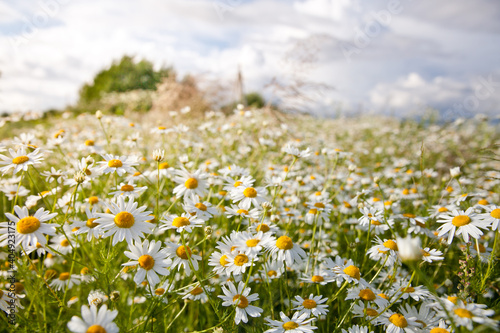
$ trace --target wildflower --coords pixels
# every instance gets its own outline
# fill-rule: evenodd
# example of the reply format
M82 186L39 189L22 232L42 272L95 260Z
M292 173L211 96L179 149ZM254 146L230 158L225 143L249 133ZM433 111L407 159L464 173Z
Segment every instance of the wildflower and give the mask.
M176 266L180 270L181 267L183 267L188 275L192 272L190 267L189 260L191 261L194 270L198 270L198 261L202 259L201 256L192 253L192 251L190 247L186 245L186 246L170 242L165 242L166 246L167 246L165 250L170 258L172 259L172 264L171 269L174 269Z
M121 183L117 186L117 190L109 193L109 195L113 195L115 199L120 196L126 197L137 198L145 191L147 190L147 186L141 187L136 187L136 186L133 181L128 181L128 183Z
M240 281L237 288L235 286L230 280L227 284L228 288L222 286L222 290L224 294L217 297L221 298L224 302L221 304L224 306L236 306L235 323L238 324L241 322L246 323L248 322L248 316L255 317L260 317L263 309L249 304L259 299L258 294L256 293L250 295L251 290L249 287L245 288L244 282Z
M239 207L246 210L250 209L252 203L256 207L260 207L261 203L266 202L265 195L266 195L265 188L261 187L257 187L245 186L241 185L231 190L231 198L235 204L239 202Z
M23 248L27 248L31 246L35 246L38 244L45 245L47 241L45 235L56 235L55 227L47 223L45 223L57 215L57 213L50 213L42 208L38 209L33 216L29 215L28 208L24 207L22 208L16 205L14 209L17 216L7 213L4 215L12 222L4 222L0 223L0 247L7 246L8 237L10 233L7 231L15 226L15 246L17 247L22 246Z
M281 321L278 321L267 318L265 318L268 323L268 325L273 327L269 329L263 333L312 333L317 327L308 324L315 318L308 318L308 313L299 314L299 312L295 312L291 318L287 316L282 312L280 312Z
M279 237L273 245L268 245L268 250L271 254L275 260L282 262L285 261L289 267L294 264L300 264L307 256L304 250L302 250L298 244L294 243L290 237L286 235Z
M248 232L243 232L239 233L237 237L235 242L238 250L246 254L251 256L255 256L259 254L262 249L270 246L275 239L275 237L267 233L265 234L261 231L254 235Z
M491 225L491 230L495 231L496 230L500 231L499 224L500 226L500 206L494 205L488 205L486 206L482 206L486 211L485 213L481 214L479 214L478 218L489 225Z
M43 159L42 154L38 148L34 151L30 153L26 153L25 149L23 148L17 150L9 149L9 152L12 158L0 154L0 165L5 165L0 168L0 172L3 174L7 173L11 169L13 169L13 175L21 171L27 171L30 165L36 165L40 164Z
M304 150L300 150L299 148L295 147L291 144L287 144L284 148L283 146L283 152L284 152L297 158L304 158L310 156L311 152L310 148L308 146L308 148Z
M52 287L57 290L70 289L75 285L79 285L81 281L80 276L75 274L71 274L68 272L64 272L60 274L58 278L53 280L50 284L50 287Z
M183 212L181 216L175 215L169 215L164 219L160 220L161 223L160 230L176 229L177 232L180 233L185 230L186 232L191 233L195 227L201 227L204 223L204 221L195 215L194 216Z
M491 309L486 309L486 305L482 304L468 303L467 304L461 300L458 299L454 302L447 300L444 303L448 313L452 316L454 322L457 327L465 326L469 331L473 330L474 323L483 324L492 327L496 327L498 322L488 317L494 315L495 311ZM439 314L443 317L447 316L444 311L439 311Z
M134 278L134 282L138 285L143 282L145 277L146 277L151 287L156 286L160 281L159 275L164 276L169 274L169 268L172 263L171 259L167 258L167 254L162 250L160 250L161 242L159 242L144 240L142 244L136 241L135 244L129 244L130 252L125 250L124 254L129 258L133 260L122 265L127 266L138 265L138 270Z
M144 233L148 234L151 233L154 226L150 223L145 221L150 220L150 215L151 211L145 211L146 206L137 207L138 203L131 198L128 202L125 202L123 197L119 197L117 203L106 204L111 213L95 213L99 217L92 223L97 223L99 230L103 231L102 237L107 238L105 237L113 236L113 240L112 244L115 245L120 241L126 240L129 245L134 240L139 242L141 237L144 237Z
M174 194L179 197L183 196L186 197L190 197L194 195L197 195L201 197L205 197L207 185L206 180L208 175L197 169L194 173L189 172L183 167L179 170L175 170L174 173L175 173L174 182L179 183L174 189Z
M107 302L108 298L108 297L103 291L99 290L94 290L89 293L89 294L87 298L89 305L89 306L93 306L98 307Z
M196 285L195 287L185 294L183 292L179 294L183 295L182 299L188 299L193 301L197 301L199 300L202 304L207 302L208 301L208 297L204 290L200 285ZM206 287L207 292L212 292L216 289L210 287Z
M120 176L126 173L134 173L135 171L134 166L139 164L135 160L135 158L124 156L115 156L111 154L101 155L105 161L98 162L99 166L99 171L105 174L116 172Z
M95 332L118 333L119 331L118 327L113 321L118 314L117 310L109 311L106 305L103 305L98 311L96 306L87 307L86 305L82 305L81 310L82 318L75 316L72 317L70 322L67 323L68 328L71 332L78 333Z
M328 311L328 305L323 304L329 299L327 298L322 298L322 295L314 296L312 293L308 298L304 299L299 296L295 296L296 300L292 300L292 304L296 307L292 310L296 310L300 311L299 315L305 313L309 316L313 316L318 317L321 315L326 315Z
M477 239L484 233L478 228L486 229L489 223L477 219L474 212L474 208L470 207L465 212L461 210L453 210L451 214L445 214L441 215L437 222L444 224L438 228L439 232L438 237L448 234L448 244L451 244L455 235L460 235L461 233L465 242L468 242L470 236Z
M415 333L421 325L415 321L418 319L415 317L404 316L403 314L389 310L385 311L381 316L378 321L386 327L386 332L391 333Z

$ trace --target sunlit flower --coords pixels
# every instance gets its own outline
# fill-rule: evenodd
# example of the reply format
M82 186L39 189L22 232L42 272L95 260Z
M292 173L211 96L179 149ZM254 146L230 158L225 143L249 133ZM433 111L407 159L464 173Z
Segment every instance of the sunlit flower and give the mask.
M222 290L224 294L217 297L221 298L224 302L221 304L224 306L230 306L234 305L236 308L235 323L238 324L241 322L246 323L248 322L248 316L255 317L260 317L263 309L257 307L249 304L259 299L258 294L256 293L250 295L251 290L249 287L245 288L245 283L240 280L237 289L231 281L227 283L228 288L222 286Z

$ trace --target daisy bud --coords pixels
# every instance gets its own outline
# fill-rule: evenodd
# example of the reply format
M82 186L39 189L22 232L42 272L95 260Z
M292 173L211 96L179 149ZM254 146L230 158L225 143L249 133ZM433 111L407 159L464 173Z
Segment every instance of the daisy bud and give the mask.
M422 253L421 242L420 238L412 238L409 236L405 238L397 238L398 253L400 257L403 262L415 261L419 261L422 257Z
M389 197L389 201L394 202L398 200L398 196L393 194L392 193Z
M120 292L118 291L112 291L110 295L110 300L114 302L118 301L120 298Z
M451 168L450 170L450 174L452 178L454 178L460 175L461 174L460 167L454 167L456 168Z
M380 181L380 177L374 177L374 183L379 183Z
M85 180L85 173L81 171L79 171L75 173L74 178L75 181L80 184L81 182L82 184Z
M348 165L348 169L350 172L354 172L356 169L356 165L352 164L350 164Z
M206 227L205 227L204 231L206 235L206 236L210 236L213 232L213 231L212 227L208 226Z
M364 203L360 202L360 204L359 202L357 206L358 208L359 209L365 208L363 207L365 206Z
M269 210L272 208L272 204L269 202L266 201L261 204L264 209Z
M94 164L95 161L92 156L90 156L90 155L86 157L85 160L85 164L88 166Z
M165 154L165 150L161 149L158 149L153 151L153 159L158 162L161 162L164 158Z
M96 118L100 120L103 116L103 113L99 110L97 110L95 114Z

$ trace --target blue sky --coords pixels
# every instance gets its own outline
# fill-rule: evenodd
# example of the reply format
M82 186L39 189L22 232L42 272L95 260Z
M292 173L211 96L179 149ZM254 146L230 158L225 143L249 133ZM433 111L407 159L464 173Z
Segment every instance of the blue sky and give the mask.
M339 108L347 113L359 110L406 115L420 114L428 107L436 108L449 116L482 113L496 115L500 113L500 2L493 0L442 0L438 2L427 0L304 0L300 1L266 0L245 1L239 0L24 0L0 2L0 106L0 111L22 111L61 108L76 101L79 88L113 60L127 54L151 60L158 66L171 65L182 75L189 73L199 76L201 86L209 86L216 82L226 88L230 96L238 67L242 68L246 91L261 91L269 98L282 101L284 108L299 108L310 112L332 114ZM310 84L310 88L301 88L299 97L288 94L291 85ZM270 89L269 84L274 78L286 86L281 91Z

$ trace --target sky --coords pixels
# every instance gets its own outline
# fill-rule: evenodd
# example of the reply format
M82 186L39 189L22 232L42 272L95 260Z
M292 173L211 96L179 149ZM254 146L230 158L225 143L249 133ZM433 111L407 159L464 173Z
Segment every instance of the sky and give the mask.
M283 107L325 115L334 115L340 110L344 113L369 112L399 115L419 115L429 108L438 109L446 118L479 114L500 115L500 2L496 0L419 0L149 0L5 0L0 3L0 111L17 112L63 108L77 101L79 87L92 81L95 74L126 54L152 61L156 67L173 66L180 75L193 74L208 82L233 82L240 67L244 80L245 92L260 91L269 99L281 102Z

